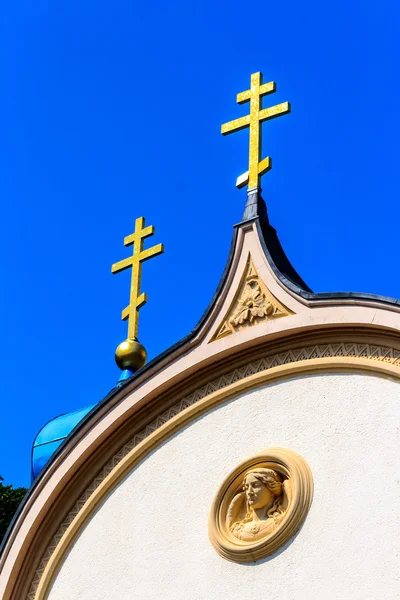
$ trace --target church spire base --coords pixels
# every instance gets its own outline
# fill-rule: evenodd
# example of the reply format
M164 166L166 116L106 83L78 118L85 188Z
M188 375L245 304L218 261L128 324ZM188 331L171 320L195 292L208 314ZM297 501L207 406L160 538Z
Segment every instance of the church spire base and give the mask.
M249 190L244 212L242 218L242 222L243 222L258 218L263 222L268 223L268 218L266 205L261 195L261 187L256 187Z

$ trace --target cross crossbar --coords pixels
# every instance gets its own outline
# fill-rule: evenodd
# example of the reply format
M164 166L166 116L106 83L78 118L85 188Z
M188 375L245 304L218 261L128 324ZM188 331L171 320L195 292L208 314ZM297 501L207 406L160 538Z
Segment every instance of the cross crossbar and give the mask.
M147 260L155 256L164 252L164 248L163 244L158 244L144 251L143 246L144 239L154 234L156 229L152 226L145 227L145 220L143 216L135 220L135 228L134 232L124 238L124 246L134 245L132 256L113 264L111 268L112 273L118 273L132 266L130 294L130 303L122 312L122 320L128 320L128 338L137 339L138 335L138 330L139 310L147 301L147 295L140 292L142 269L142 263Z
M227 135L245 128L249 126L249 167L248 171L238 178L236 185L241 188L248 183L248 190L260 187L260 177L272 167L272 161L269 156L261 160L261 132L262 122L291 112L290 102L286 102L264 109L261 106L261 98L266 95L276 91L276 86L275 82L262 83L262 74L258 72L251 75L251 82L250 89L238 94L236 99L239 104L250 102L250 111L249 115L235 119L226 123L221 126L221 134Z

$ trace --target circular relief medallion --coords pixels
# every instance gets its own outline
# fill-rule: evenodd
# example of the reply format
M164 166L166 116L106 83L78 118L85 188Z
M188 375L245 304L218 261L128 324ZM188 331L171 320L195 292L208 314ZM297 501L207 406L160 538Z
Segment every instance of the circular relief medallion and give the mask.
M239 562L253 562L274 553L294 535L302 523L311 505L313 490L313 482L310 468L302 457L290 450L281 448L272 448L253 456L240 464L226 477L218 491L211 508L209 520L209 535L212 543L219 554L226 559Z

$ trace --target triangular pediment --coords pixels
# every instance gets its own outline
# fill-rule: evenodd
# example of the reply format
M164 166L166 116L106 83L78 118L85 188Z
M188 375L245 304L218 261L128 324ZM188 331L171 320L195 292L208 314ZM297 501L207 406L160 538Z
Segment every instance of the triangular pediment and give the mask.
M222 321L218 326L210 341L213 341L237 332L243 329L263 322L272 320L290 315L294 313L277 299L269 290L260 276L256 268L250 255L249 256L238 289L232 302Z

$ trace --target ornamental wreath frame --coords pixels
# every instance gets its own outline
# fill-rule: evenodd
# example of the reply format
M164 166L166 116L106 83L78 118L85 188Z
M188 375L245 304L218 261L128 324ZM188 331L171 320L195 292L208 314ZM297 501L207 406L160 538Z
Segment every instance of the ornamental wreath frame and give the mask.
M313 480L311 471L305 459L288 448L272 448L252 456L239 464L225 479L221 485L212 503L209 516L209 534L210 540L216 550L223 558L236 562L244 563L255 562L274 553L292 538L301 526L311 506L313 494ZM255 542L243 542L232 535L227 524L227 515L229 504L237 491L239 479L243 479L247 472L258 467L273 469L289 482L291 490L289 505L282 521L272 533Z

